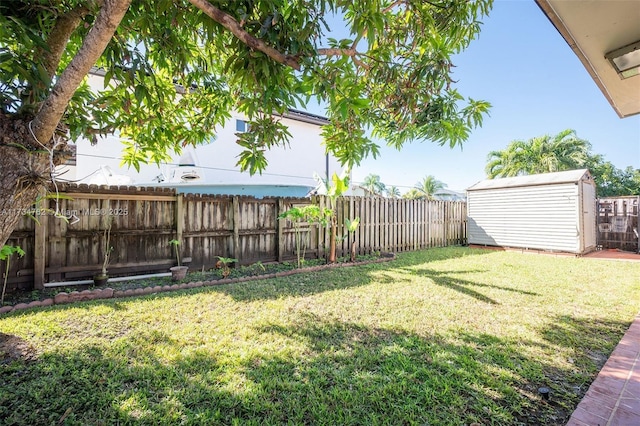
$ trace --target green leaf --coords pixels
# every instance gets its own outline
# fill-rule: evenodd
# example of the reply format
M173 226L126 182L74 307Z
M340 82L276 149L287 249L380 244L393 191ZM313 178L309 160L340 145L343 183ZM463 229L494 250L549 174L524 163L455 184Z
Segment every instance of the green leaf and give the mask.
M7 245L3 245L0 249L0 261L4 261L16 254L20 257L23 257L25 254L24 250L19 246Z

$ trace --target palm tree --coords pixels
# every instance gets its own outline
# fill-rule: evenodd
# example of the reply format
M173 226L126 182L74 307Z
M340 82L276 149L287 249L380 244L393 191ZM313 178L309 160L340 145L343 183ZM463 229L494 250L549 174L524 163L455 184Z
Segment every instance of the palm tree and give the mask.
M493 151L489 153L488 160L485 170L489 178L504 177L561 171L585 167L590 157L591 146L588 141L578 138L574 130L567 129L552 137L548 135L533 138L526 141L514 140L503 151Z
M401 194L399 188L396 186L391 186L386 189L387 196L391 198L400 198Z
M517 175L525 174L523 170L527 170L526 160L523 151L526 150L526 143L522 141L512 141L505 150L499 151L491 151L488 156L488 161L485 170L489 178L518 176Z
M425 197L424 193L415 188L412 188L402 195L402 198L405 199L413 200L420 199L424 199Z
M373 174L368 174L364 179L361 186L368 191L371 195L376 196L380 195L384 192L386 187L385 184L380 181L380 176Z
M432 175L426 176L413 187L428 200L433 200L438 192L448 186L442 182L438 180Z

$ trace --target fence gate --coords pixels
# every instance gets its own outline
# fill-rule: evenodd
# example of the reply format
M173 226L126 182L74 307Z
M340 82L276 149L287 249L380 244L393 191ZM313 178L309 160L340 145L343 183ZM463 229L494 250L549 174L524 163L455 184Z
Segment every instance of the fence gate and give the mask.
M638 234L638 215L640 200L640 196L628 196L624 197L615 197L601 198L597 200L598 207L597 226L597 230L598 246L605 249L615 248L627 251L636 252L640 253L640 248Z

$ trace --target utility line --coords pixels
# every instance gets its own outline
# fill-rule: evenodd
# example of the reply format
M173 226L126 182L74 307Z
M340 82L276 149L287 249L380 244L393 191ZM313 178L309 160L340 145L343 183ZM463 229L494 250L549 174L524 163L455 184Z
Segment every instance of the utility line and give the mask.
M316 182L314 178L305 176L271 173L265 172L260 175L279 177L310 180ZM242 174L246 173L235 169L222 168L207 166L194 166L202 169L237 173ZM122 161L123 157L116 157L92 154L75 154L78 156L96 158ZM61 179L67 182L77 182L85 179L100 171L96 170L83 178L76 180L71 180ZM385 184L387 188L394 186L400 188L412 189L414 186ZM181 164L175 163L163 163L164 165L177 167ZM354 180L353 184L361 186L360 185L365 182L355 182Z

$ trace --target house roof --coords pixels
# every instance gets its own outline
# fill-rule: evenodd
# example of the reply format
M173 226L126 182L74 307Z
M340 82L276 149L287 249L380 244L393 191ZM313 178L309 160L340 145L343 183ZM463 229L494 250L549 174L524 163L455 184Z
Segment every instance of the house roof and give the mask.
M271 197L287 197L302 198L307 196L314 187L310 185L285 183L281 184L275 183L247 183L243 184L229 183L210 183L204 182L168 183L143 184L146 187L169 188L175 189L176 193L195 194L222 195L231 195L250 196L258 198Z
M445 188L443 188L436 192L434 195L436 198L444 200L464 200L467 196L463 193Z
M640 74L624 79L620 77L605 55L611 52L640 41L640 3L636 1L613 1L591 0L576 1L558 0L536 0L537 4L569 45L619 116L623 118L640 113Z
M330 123L329 119L323 116L314 114L299 110L293 109L289 109L288 112L283 115L286 118L308 123L313 124L322 125L326 125Z
M487 179L479 182L468 188L467 191L485 190L492 189L544 185L570 183L574 183L583 179L586 174L589 179L591 177L587 168L567 171L531 175L494 179Z

